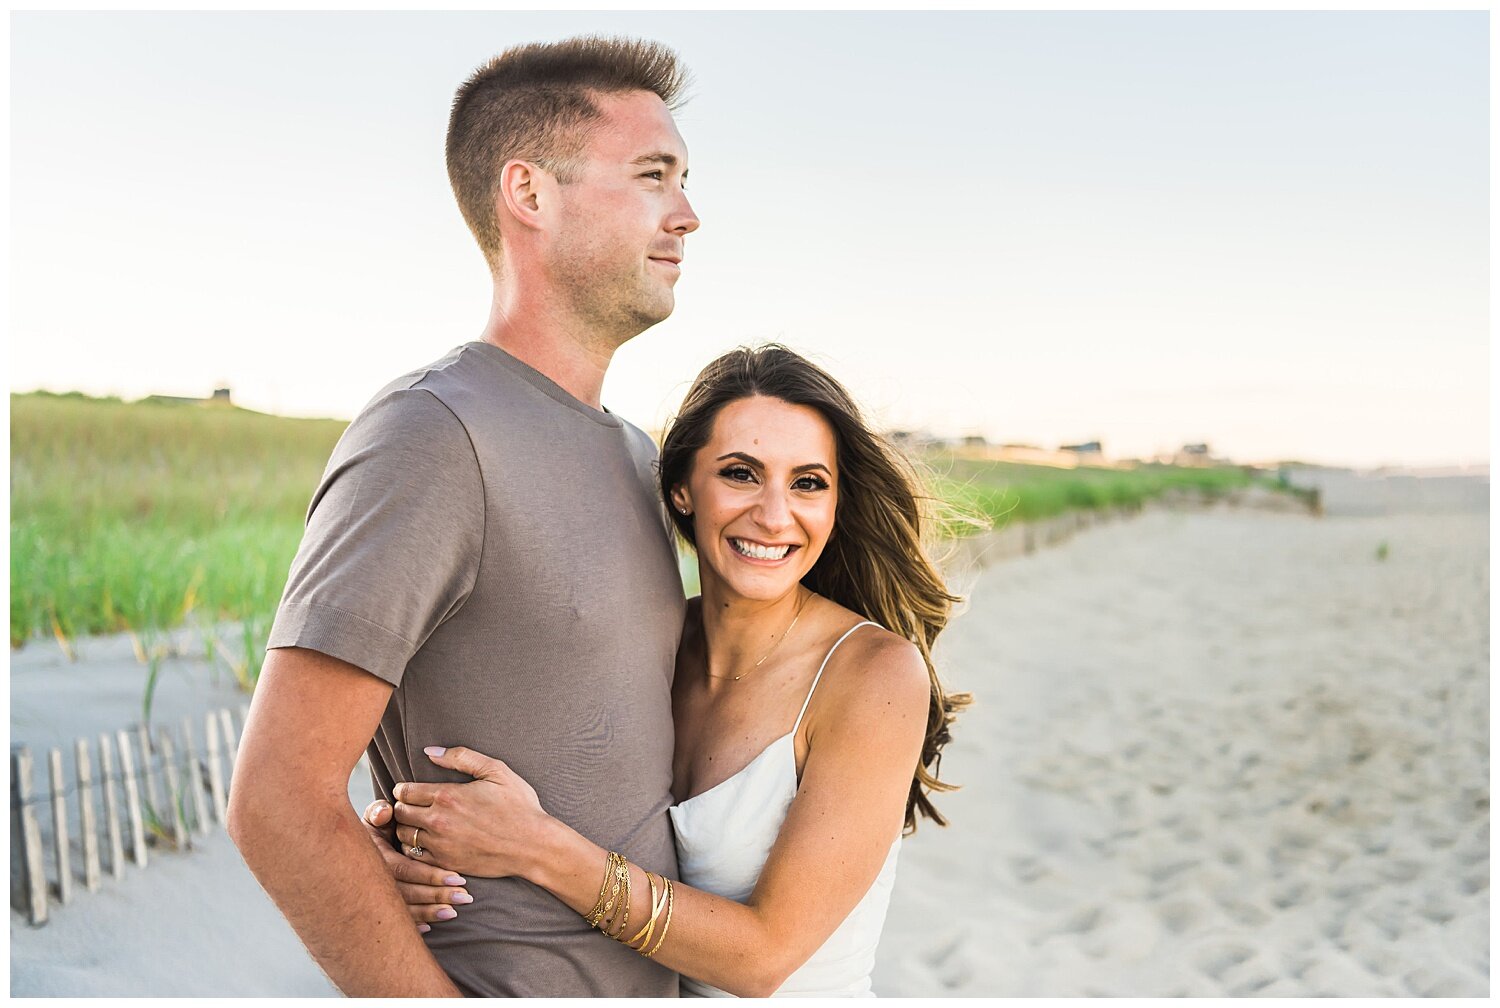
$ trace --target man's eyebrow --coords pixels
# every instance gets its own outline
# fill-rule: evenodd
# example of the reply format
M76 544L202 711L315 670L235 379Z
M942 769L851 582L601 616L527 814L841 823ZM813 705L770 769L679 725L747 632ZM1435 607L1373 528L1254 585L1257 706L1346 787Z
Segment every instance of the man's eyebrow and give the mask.
M722 461L730 459L738 459L762 469L766 469L765 464L755 457L743 452L732 452L719 457L716 461ZM794 475L813 470L822 470L831 477L832 473L827 466L821 463L809 463L795 467L792 471Z
M670 167L676 167L680 160L673 154L666 152L655 152L636 157L630 163L634 165L644 165L660 163Z

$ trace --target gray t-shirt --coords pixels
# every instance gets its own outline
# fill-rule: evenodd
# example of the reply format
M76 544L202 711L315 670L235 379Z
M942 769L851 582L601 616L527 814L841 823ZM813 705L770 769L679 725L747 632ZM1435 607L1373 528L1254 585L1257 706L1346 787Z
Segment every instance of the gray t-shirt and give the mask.
M543 808L590 839L653 871L677 875L669 817L672 756L671 684L685 600L652 470L655 448L647 435L612 414L592 409L493 344L474 342L386 386L355 419L337 445L315 495L268 645L313 649L354 664L397 686L369 751L377 791L388 799L396 781L466 781L466 776L438 768L421 752L425 746L464 746L503 760L536 789ZM528 881L468 877L473 902L425 936L438 961L465 994L486 996L676 996L677 975L589 928L582 917Z

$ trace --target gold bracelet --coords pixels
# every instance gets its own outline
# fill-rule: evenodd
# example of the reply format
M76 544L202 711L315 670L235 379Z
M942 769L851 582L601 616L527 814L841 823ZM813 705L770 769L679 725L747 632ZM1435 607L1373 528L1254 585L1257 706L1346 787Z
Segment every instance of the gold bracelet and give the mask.
M650 910L647 923L638 933L627 941L627 945L639 951L649 946L655 927L656 921L664 905L664 886L659 897L656 881L650 872L646 871L646 876L650 890Z
M642 953L648 958L653 957L665 941L671 920L674 899L672 881L663 875L666 892L665 900L666 908L666 916L661 933L654 948L647 952Z
M593 927L600 927L602 921L609 917L614 908L619 893L620 885L618 874L618 868L619 862L623 861L623 857L615 852L609 852L609 866L608 870L613 879L613 885L606 903L597 918L589 920Z
M622 895L617 908L617 912L620 918L618 922L611 920L604 932L610 937L618 941L624 932L629 920L631 899L631 880L629 870L629 863L622 855L617 862L617 871L622 889Z
M616 882L615 887L619 892L619 898L614 901L613 912L606 914L601 929L608 935L614 927L616 920L623 909L628 915L630 892L630 878L628 868L628 862L623 855L617 855L616 864Z
M588 913L584 915L592 927L597 927L598 923L601 918L607 896L609 884L614 875L614 855L612 851L607 854L606 866L599 895L595 905Z

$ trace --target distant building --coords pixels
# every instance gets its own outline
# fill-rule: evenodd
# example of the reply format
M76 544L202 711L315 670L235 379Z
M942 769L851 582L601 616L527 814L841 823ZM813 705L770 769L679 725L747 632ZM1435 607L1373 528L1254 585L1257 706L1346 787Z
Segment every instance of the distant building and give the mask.
M1059 451L1073 453L1080 456L1093 456L1097 458L1102 458L1102 444L1098 440L1085 443L1072 445L1063 445L1059 447Z
M1196 467L1209 467L1230 464L1230 460L1212 456L1209 444L1203 443L1183 444L1183 446L1169 460L1171 464L1179 466Z
M226 407L232 405L230 388L218 388L213 390L211 396L207 398L201 398L161 395L151 395L144 398L143 402L161 405L188 405Z

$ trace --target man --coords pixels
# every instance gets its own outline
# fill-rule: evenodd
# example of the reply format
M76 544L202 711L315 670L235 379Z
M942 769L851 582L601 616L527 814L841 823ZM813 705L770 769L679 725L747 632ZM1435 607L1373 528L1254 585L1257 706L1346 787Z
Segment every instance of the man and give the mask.
M389 800L396 781L463 781L425 758L424 746L466 746L505 760L535 786L544 806L597 841L658 872L676 873L669 820L672 747L670 688L684 600L651 469L655 449L647 436L600 406L600 390L614 350L671 312L685 237L699 226L684 192L687 152L670 114L686 77L670 51L654 43L572 39L511 49L476 72L456 95L446 144L455 197L494 274L492 310L481 339L391 383L356 418L336 448L310 507L306 534L292 566L241 746L232 789L229 829L250 867L333 982L347 995L673 996L676 976L624 946L604 939L561 903L518 879L468 879L473 902L441 927L419 935L347 795L347 779L367 743L378 792Z

